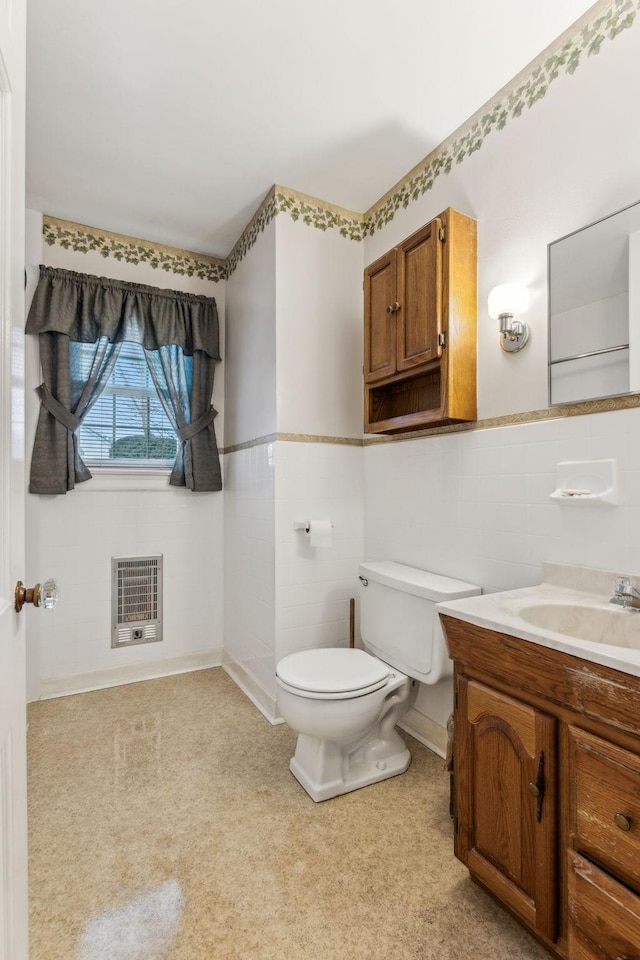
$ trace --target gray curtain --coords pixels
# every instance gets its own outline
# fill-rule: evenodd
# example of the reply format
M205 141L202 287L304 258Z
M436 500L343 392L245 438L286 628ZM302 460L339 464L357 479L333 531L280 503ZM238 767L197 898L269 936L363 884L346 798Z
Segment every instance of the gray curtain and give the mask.
M221 490L221 474L213 420L216 414L210 404L216 360L220 359L217 309L214 299L41 266L39 283L28 316L26 332L39 335L44 382L38 389L41 405L33 451L29 491L34 493L62 494L92 476L79 455L75 432L105 387L123 340L142 344L160 398L181 442L169 483L198 491ZM94 362L88 380L79 377L73 343L96 343Z
M174 485L186 486L193 490L221 490L221 474L213 421L217 413L210 404L213 387L214 369L202 352L196 352L192 357L186 356L180 348L170 344L153 351L145 350L147 364L159 397L180 442L170 481ZM210 448L217 450L215 458L206 455Z

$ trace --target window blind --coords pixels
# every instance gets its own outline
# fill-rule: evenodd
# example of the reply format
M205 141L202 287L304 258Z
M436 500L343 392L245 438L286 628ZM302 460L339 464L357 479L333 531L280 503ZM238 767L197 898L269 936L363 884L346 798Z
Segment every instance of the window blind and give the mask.
M78 432L80 454L85 463L97 465L125 461L132 466L132 461L170 465L176 457L177 438L163 408L148 369L142 346L134 343L124 342L106 387L85 418ZM94 354L93 344L77 344L81 374L88 378Z

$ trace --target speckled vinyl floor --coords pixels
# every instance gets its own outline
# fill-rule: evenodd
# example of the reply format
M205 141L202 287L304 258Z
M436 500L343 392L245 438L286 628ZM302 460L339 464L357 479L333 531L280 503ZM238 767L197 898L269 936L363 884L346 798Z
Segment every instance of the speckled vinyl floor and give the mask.
M220 668L33 704L29 716L29 763L31 960L360 960L548 960L549 954L468 878L466 870L453 858L446 777L442 760L411 739L413 762L407 774L318 805L311 801L287 769L295 738L286 726L271 727Z

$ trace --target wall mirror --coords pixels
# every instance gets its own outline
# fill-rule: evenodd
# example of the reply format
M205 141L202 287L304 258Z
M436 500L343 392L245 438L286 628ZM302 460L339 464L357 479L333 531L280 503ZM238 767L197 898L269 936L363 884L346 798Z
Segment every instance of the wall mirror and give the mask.
M548 246L549 312L549 403L553 405L610 397L640 391L640 201L557 240Z

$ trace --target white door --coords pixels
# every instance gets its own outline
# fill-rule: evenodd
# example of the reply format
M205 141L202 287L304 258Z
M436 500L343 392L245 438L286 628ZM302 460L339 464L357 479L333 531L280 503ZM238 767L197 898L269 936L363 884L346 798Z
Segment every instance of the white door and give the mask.
M26 767L25 613L17 614L14 609L14 590L17 579L24 579L24 518L25 496L24 473L24 160L25 65L25 30L26 0L0 0L0 960L27 960Z

